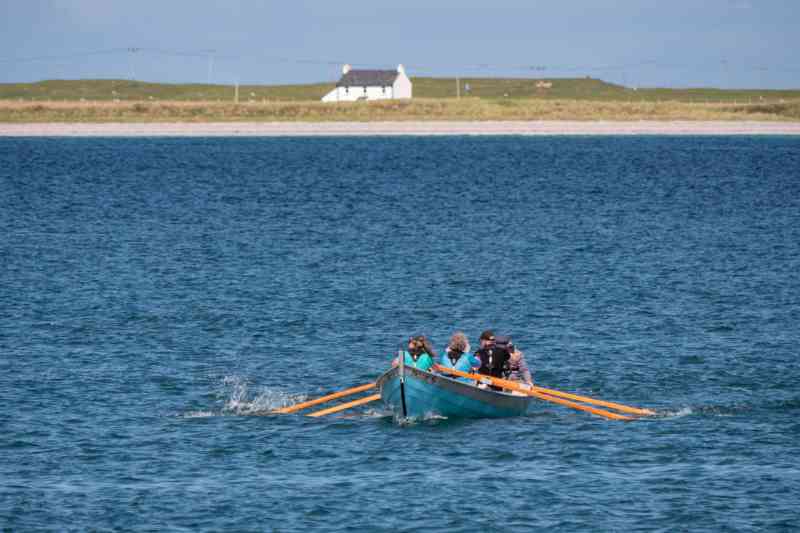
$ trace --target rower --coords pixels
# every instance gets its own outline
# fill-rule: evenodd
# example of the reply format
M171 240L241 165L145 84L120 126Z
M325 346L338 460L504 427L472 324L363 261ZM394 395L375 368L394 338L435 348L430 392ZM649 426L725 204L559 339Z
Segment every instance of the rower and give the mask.
M496 337L492 330L485 330L480 337L481 348L474 354L481 362L478 373L499 378L505 377L508 367L508 363L510 356L507 347L508 341L508 337ZM492 386L490 387L495 390L500 390L498 387ZM502 341L500 345L496 344L498 340Z
M509 338L504 336L496 337L491 330L486 330L481 334L480 338L481 348L474 354L481 362L478 372L482 374L500 378L504 377L508 367L508 362L510 355L507 347Z
M524 353L520 350L511 342L509 342L508 349L510 354L508 374L507 379L525 384L529 386L533 386L532 376L524 357Z
M401 354L404 359L404 365L414 367L427 372L433 366L436 355L429 340L423 335L417 335L409 338L407 351L402 351ZM393 368L400 363L397 357L392 362Z
M446 368L449 368L468 373L473 372L480 367L480 360L470 353L470 347L469 342L465 334L460 331L456 331L451 337L448 345L440 360L440 365ZM457 379L464 382L472 383L475 381L462 377Z

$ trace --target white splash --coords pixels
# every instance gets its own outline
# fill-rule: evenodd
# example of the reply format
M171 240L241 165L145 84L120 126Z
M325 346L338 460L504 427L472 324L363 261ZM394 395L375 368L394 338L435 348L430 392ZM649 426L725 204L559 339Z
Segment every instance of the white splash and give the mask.
M364 418L384 418L391 415L392 413L383 408L369 408L360 413L360 416Z
M395 422L400 426L411 426L421 424L435 424L443 420L447 420L448 417L432 412L426 412L423 416L417 417L403 417L395 416Z
M185 413L179 416L183 418L203 418L216 416L216 414L210 411L195 411L191 412Z
M693 408L687 406L678 409L674 411L658 411L657 416L664 418L677 418L687 416L694 414Z
M246 378L234 375L223 378L223 385L230 388L223 409L223 414L250 415L266 414L278 408L295 403L299 401L297 397L281 390L275 390L267 388L262 388L253 393L250 392L250 384Z
M251 393L251 385L247 378L236 375L224 376L221 382L221 387L216 393L222 406L220 410L197 410L174 415L183 418L202 418L220 416L253 416L269 414L276 409L302 401L306 397L299 395L293 395L281 390L275 390L263 387Z

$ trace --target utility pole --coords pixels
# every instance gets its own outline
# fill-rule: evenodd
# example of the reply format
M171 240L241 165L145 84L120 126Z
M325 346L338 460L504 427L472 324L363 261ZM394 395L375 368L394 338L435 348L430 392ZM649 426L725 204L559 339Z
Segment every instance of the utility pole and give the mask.
M731 88L729 73L728 69L729 63L727 59L722 59L721 62L723 69L723 78L724 76L723 86L727 85L727 88Z
M133 54L137 53L141 49L136 47L130 47L127 49L129 53L128 59L129 57L129 72L130 72L129 76L131 81L135 80L134 62L133 58Z
M210 85L211 84L213 67L213 60L214 56L213 55L215 51L216 50L209 50L208 53L208 65L207 80L207 84Z
M460 99L460 80L458 76L456 76L457 95L457 99Z
M239 103L239 83L238 78L237 81L235 83L235 92L234 103L237 104Z

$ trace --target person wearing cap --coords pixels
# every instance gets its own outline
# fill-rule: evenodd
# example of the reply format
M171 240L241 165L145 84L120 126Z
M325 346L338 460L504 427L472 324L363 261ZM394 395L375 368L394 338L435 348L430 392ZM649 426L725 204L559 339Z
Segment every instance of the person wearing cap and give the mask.
M506 347L497 345L497 338L491 330L485 330L480 337L480 349L474 354L481 362L478 373L500 378L504 377L507 368L510 355ZM506 340L508 337L502 337L501 340Z
M480 360L470 353L470 347L469 342L465 334L461 331L457 331L452 335L439 364L444 367L454 369L463 372L471 373L478 369L481 363ZM460 381L473 383L473 379L463 378L455 378Z
M405 366L411 366L427 372L433 365L436 354L429 340L423 335L417 335L409 338L407 350L402 351L403 360ZM397 357L392 362L393 368L400 363Z

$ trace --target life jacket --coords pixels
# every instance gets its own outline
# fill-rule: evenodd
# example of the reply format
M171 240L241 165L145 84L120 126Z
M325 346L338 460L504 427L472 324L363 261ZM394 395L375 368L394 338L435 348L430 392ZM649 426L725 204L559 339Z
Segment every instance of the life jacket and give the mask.
M429 353L423 352L415 356L411 354L407 351L403 351L404 363L407 366L411 366L419 369L425 371L429 370L433 365L434 363Z
M470 354L452 351L450 352L446 352L442 359L442 366L464 372L471 372L473 368Z
M446 352L441 358L441 366L472 374L474 368L480 363L469 353L451 352ZM473 384L475 382L469 378L461 377L447 376L453 379L467 383Z
M507 349L501 347L493 346L478 350L475 355L480 360L481 365L478 371L481 374L502 378L507 374L510 355Z

